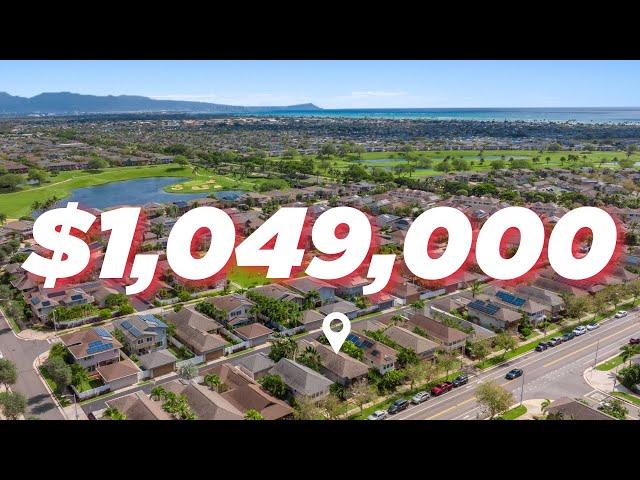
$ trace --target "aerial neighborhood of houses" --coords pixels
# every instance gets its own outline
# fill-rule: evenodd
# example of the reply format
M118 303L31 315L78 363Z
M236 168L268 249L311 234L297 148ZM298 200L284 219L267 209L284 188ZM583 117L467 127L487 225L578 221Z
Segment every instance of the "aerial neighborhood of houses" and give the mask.
M640 296L640 255L635 235L639 214L640 173L635 169L566 167L552 169L520 168L449 172L417 179L400 175L397 180L299 173L289 178L289 187L239 192L231 197L209 196L186 200L151 201L143 205L145 216L140 251L160 254L158 285L152 296L125 296L125 282L98 278L108 234L93 236L91 245L92 267L79 281L51 289L20 267L29 252L44 252L33 240L33 218L4 219L0 232L2 314L14 329L46 339L47 349L37 357L37 373L63 418L151 420L190 419L206 420L351 418L384 417L384 411L401 393L437 396L504 357L539 341L590 314L600 315ZM510 285L491 280L474 264L459 276L435 282L419 279L405 267L401 254L406 233L418 214L435 206L453 206L463 211L479 229L493 212L513 204L525 205L554 224L573 206L581 203L606 204L629 231L621 262L592 282L566 280L545 265L528 281ZM167 238L178 217L194 207L209 205L224 209L234 220L244 238L259 228L279 206L305 206L313 220L333 205L351 206L369 213L379 232L378 250L398 254L393 278L381 293L365 296L362 289L372 280L356 275L337 280L321 280L300 274L287 280L270 282L263 273L234 268L197 287L172 274L165 257ZM33 126L18 126L4 136L0 165L12 174L21 175L36 167L48 172L87 169L95 149L83 140L53 140ZM117 168L156 165L174 165L176 154L140 152L126 154L105 146L97 152ZM324 317L337 311L351 319L351 330L340 352L335 353L321 329ZM185 143L207 125L196 119L186 127L173 120L163 120L161 130L183 129ZM214 160L218 173L239 177L240 159ZM113 132L131 128L130 122L108 121L99 128ZM225 130L232 123L254 124L255 119L208 120ZM365 151L387 151L395 140L383 145L364 139ZM315 138L303 153L320 153L327 139ZM221 142L242 141L246 132L240 136L223 135ZM268 155L277 156L288 151L274 145ZM445 250L447 238L439 238L436 248ZM148 123L139 122L140 130L152 132ZM337 121L330 127L339 131L347 127ZM569 408L564 398L554 409ZM414 150L433 148L416 142ZM115 206L91 209L95 214ZM309 240L307 256L315 250ZM459 144L457 150L472 146Z

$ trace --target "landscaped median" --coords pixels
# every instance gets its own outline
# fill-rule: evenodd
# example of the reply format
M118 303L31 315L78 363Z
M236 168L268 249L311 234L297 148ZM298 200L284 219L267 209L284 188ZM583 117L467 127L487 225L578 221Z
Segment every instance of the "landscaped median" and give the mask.
M514 420L520 417L525 414L527 410L526 406L522 405L518 405L496 418L498 419L507 420Z

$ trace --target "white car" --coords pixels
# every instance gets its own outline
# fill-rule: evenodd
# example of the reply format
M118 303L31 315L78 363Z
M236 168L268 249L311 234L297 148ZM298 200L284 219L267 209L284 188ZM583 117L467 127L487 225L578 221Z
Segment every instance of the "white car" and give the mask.
M411 402L412 404L417 405L422 403L430 398L430 394L426 391L421 391L423 392L419 392L412 397Z
M615 314L615 318L622 318L627 316L628 312L623 310L620 311L619 311Z
M383 410L379 410L377 411L376 411L372 414L368 416L368 420L384 420L388 415L387 411Z
M0 350L0 359L3 359L4 358L2 353Z
M584 334L587 332L587 328L584 326L577 326L573 331L574 335L579 336Z
M592 323L588 325L586 327L588 331L592 331L600 327L599 323Z

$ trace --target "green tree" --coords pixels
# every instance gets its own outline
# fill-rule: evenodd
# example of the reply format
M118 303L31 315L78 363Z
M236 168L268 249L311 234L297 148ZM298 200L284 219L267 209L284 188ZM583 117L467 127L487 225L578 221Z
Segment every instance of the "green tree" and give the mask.
M321 405L324 411L325 417L329 420L337 420L342 413L343 412L342 403L339 398L334 395L330 394L323 401Z
M49 357L43 364L42 368L51 379L55 382L58 393L62 392L65 388L71 384L72 378L72 374L70 366L60 357Z
M507 352L512 350L516 348L518 343L515 337L510 334L506 332L499 332L494 339L494 343L497 348L503 350L501 357L504 358Z
M493 381L488 381L483 383L482 383L476 388L475 395L476 401L483 406L486 412L489 413L491 419L493 419L496 415L507 411L514 402L513 396L510 392L503 388Z
M640 346L637 345L626 344L620 347L621 354L620 355L624 362L628 362L636 355L640 354Z
M316 349L312 345L308 345L303 352L298 355L297 360L300 363L316 371L320 372L321 363L321 359L320 355Z
M15 384L17 380L17 369L14 363L7 359L2 358L0 361L0 384L3 384L5 388Z
M110 407L105 410L105 411L103 415L103 418L105 418L113 420L124 420L126 419L126 415L118 410L116 407Z
M361 379L356 381L349 387L347 396L355 405L359 407L361 413L362 413L364 405L373 399L375 394L373 386L368 383L366 379Z
M460 362L456 357L448 353L444 353L437 356L436 361L440 369L445 370L447 378L449 376L449 372Z
M293 413L294 419L299 420L318 420L323 418L322 410L318 407L314 401L310 398L301 396L295 399L294 409Z
M108 167L109 163L105 160L101 158L95 157L90 160L89 161L87 165L87 169L95 171L103 169Z
M262 414L256 410L254 409L250 409L245 412L244 417L245 420L264 420L264 418Z
M26 411L27 401L24 395L17 392L5 391L7 392L0 392L0 406L2 409L3 414L7 419L14 420L18 419Z
M210 389L215 390L219 392L221 387L223 383L219 375L213 374L207 374L204 378L204 382Z
M410 365L415 365L420 363L420 359L414 349L400 347L397 356L397 361L401 368L404 368Z
M274 375L266 375L258 380L262 387L275 397L281 399L285 399L287 395L287 387L285 383L282 378L278 375L272 374Z
M277 362L282 358L294 359L297 351L297 345L295 341L292 337L277 334L271 342L271 348L268 357L275 362Z
M165 389L161 386L155 386L151 391L151 396L154 400L158 401L165 398L165 397L167 393Z
M620 399L614 399L603 404L599 409L605 413L617 419L622 420L626 419L628 413L628 409L624 405Z
M181 378L188 380L190 380L198 376L198 369L195 365L191 364L186 364L182 366L181 366L178 373Z

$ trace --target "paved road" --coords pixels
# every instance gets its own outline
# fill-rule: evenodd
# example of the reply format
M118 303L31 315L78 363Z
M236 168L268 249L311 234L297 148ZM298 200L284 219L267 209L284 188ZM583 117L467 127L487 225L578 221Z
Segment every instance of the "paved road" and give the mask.
M25 395L28 401L27 414L41 419L54 420L63 420L63 417L33 367L34 358L49 349L50 345L46 340L22 340L14 334L4 315L0 312L0 350L5 357L16 364L18 371L18 378L16 384L11 389Z
M494 380L512 392L518 402L522 391L524 400L531 399L556 399L563 396L574 398L594 396L595 391L584 379L583 374L585 370L594 364L596 351L598 348L598 363L618 352L620 346L628 342L628 338L640 335L640 312L632 312L626 318L607 321L598 329L544 352L532 352L521 357L514 359L507 364L471 378L469 383L440 397L431 399L419 406L411 406L405 411L391 417L392 420L404 420L433 419L438 420L453 419L464 420L475 419L482 416L482 410L475 400L474 392L479 382ZM524 376L511 381L504 379L506 373L513 368L523 368ZM631 415L638 418L638 409L628 406Z

